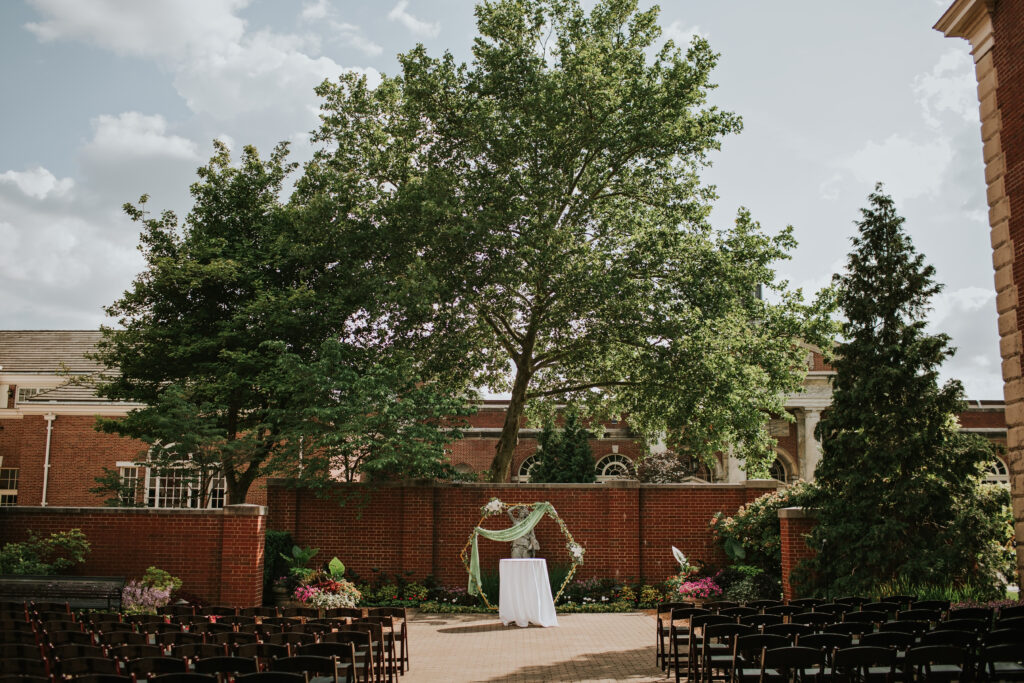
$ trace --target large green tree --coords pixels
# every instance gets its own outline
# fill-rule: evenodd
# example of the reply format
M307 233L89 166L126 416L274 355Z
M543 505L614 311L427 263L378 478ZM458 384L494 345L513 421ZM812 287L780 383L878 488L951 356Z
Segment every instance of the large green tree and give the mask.
M323 145L298 185L297 201L338 204L330 223L360 262L352 271L378 293L366 315L378 345L408 349L418 355L424 374L452 387L481 386L510 393L511 401L490 472L496 481L508 478L519 427L527 409L548 400L578 404L591 416L628 413L631 426L645 437L666 432L674 445L702 457L727 448L753 462L770 458L772 441L763 428L765 414L783 414L783 395L799 388L805 363L797 338L820 343L828 324L775 277L774 264L795 246L789 229L769 236L742 210L733 226L717 230L708 223L713 189L701 185L698 174L724 135L740 130L739 117L706 104L716 57L705 40L696 37L686 50L660 38L656 8L640 12L634 0L601 0L587 14L576 0L503 0L477 5L478 31L471 64L458 64L450 53L435 59L421 45L399 57L401 73L370 89L364 79L350 74L322 85L323 123L316 136ZM756 296L761 284L770 295L769 301Z
M261 475L283 471L317 484L337 472L337 455L349 445L344 474L432 476L443 473L444 443L450 435L438 414L457 414L446 394L423 381L402 353L365 345L366 326L359 315L367 292L351 279L346 254L332 230L325 230L322 206L314 200L299 207L282 204L280 197L290 166L283 143L265 161L249 146L234 165L225 146L216 141L216 152L192 187L193 208L181 226L173 212L151 217L142 206L125 205L129 216L142 224L141 248L147 265L128 291L106 310L118 325L104 328L97 355L110 369L97 388L105 397L143 404L121 419L101 420L100 428L146 442L150 448L139 461L192 478L192 490L207 493L209 479L224 477L230 502L243 502L252 483ZM100 485L130 500L118 487L116 473L108 473ZM395 453L405 451L405 471Z
M843 592L866 592L895 581L904 585L995 584L995 532L977 521L985 518L978 488L980 468L992 460L992 449L983 438L959 432L956 415L965 408L961 383L952 379L940 387L937 376L942 362L953 354L947 335L926 333L926 320L931 298L941 290L933 269L915 249L891 198L878 185L862 215L844 274L836 276L839 306L844 317L841 343L835 348L833 402L817 427L824 454L816 473L819 520L810 544L820 550L812 568L820 589Z

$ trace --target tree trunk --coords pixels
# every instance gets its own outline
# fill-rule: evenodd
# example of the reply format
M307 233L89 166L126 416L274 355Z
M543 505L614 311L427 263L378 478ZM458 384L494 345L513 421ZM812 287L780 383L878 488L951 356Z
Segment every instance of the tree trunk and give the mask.
M496 446L496 451L490 470L490 481L496 483L502 483L509 480L511 466L518 440L518 435L520 423L524 410L527 390L530 381L531 375L527 364L518 364L517 371L512 392L501 435Z

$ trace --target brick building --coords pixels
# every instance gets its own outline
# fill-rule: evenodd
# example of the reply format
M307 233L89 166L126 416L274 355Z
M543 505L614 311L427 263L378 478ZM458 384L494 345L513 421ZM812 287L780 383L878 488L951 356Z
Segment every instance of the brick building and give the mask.
M970 45L978 86L981 144L984 163L990 232L989 237L993 251L994 283L997 294L998 325L1004 384L1005 418L1008 425L1006 458L1013 504L1016 538L1024 538L1024 369L1022 365L1022 332L1024 328L1024 253L1021 248L1024 243L1024 88L1024 4L1018 0L955 0L933 27L948 37L966 39ZM1018 570L1024 575L1024 545L1018 545ZM962 239L983 239L982 235L965 234Z
M68 384L66 374L84 376L101 369L87 356L99 338L98 331L0 331L0 396L4 400L0 413L0 505L85 506L102 504L103 496L89 491L106 469L117 469L124 481L138 481L145 501L151 507L180 507L190 499L189 478L173 472L159 474L136 463L145 459L146 444L94 430L96 416L118 417L135 406L111 402L96 396L87 386ZM772 477L785 482L812 478L821 451L813 432L823 410L831 403L830 370L818 352L810 349L804 391L788 397L787 408L793 420L771 419L766 426L778 442L777 458L772 470ZM462 473L481 472L489 467L504 419L506 402L492 399L481 404L462 439L451 444L451 462ZM631 475L642 448L625 422L608 421L593 429L591 444L599 482ZM1006 428L1002 402L974 402L961 417L962 428L1005 444ZM523 426L512 471L513 482L527 482L537 445L538 430ZM741 484L747 477L737 461L723 454L712 469L695 470L695 479ZM221 507L226 503L222 482L214 480L208 492L211 506ZM251 489L246 503L266 504L266 483L259 481ZM1007 481L1007 465L1000 460L991 472L994 480Z

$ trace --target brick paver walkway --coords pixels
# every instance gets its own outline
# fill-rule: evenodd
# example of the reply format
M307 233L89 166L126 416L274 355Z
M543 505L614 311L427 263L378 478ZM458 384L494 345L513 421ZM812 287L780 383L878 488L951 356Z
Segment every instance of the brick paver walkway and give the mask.
M409 615L411 667L399 683L424 683L436 681L465 682L503 682L620 681L665 682L664 674L655 666L654 638L655 622L652 616L640 613L611 614L558 614L559 626L551 628L503 626L496 615L445 615L423 614Z

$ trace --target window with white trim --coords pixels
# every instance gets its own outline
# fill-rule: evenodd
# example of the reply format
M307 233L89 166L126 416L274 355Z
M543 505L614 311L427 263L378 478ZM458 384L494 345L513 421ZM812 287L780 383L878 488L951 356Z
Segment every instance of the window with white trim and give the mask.
M130 506L140 502L146 507L171 509L178 508L197 509L203 507L213 509L223 508L226 503L226 483L223 477L201 477L195 469L187 466L158 469L137 463L118 462L120 478L120 496L123 503ZM139 495L140 491L142 495L141 501Z
M140 467L134 464L126 465L119 464L118 471L119 471L120 483L118 497L122 505L129 506L135 506L138 502L138 494L140 482L139 475Z
M0 468L0 506L13 506L17 505L19 468Z
M516 479L517 483L529 483L532 470L539 464L539 458L537 454L533 454L524 459L518 470L518 475Z
M999 456L995 456L993 460L986 469L983 479L983 483L990 484L995 484L1009 486L1009 477L1007 465Z
M622 479L634 478L635 474L632 461L628 458L620 454L614 453L606 456L599 460L595 467L596 481L601 482Z
M17 404L25 403L32 397L47 389L44 388L34 387L19 387L17 392L16 403Z
M777 456L770 469L770 478L785 483L789 483L789 476L788 469L782 458L778 457Z
M223 508L225 501L225 480L221 477L208 479L204 497L201 479L191 468L165 468L154 474L151 467L148 475L147 496L147 506L158 508L187 508L196 509L201 507L214 508ZM206 506L202 504L206 497Z

